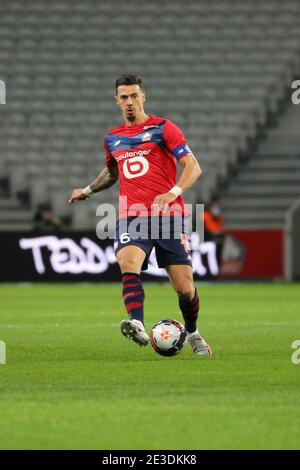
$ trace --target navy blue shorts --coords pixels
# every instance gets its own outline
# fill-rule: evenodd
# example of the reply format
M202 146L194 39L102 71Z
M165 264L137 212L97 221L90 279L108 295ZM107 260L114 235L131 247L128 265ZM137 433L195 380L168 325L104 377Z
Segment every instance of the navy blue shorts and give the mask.
M156 257L159 268L164 268L170 265L188 265L192 266L188 231L186 227L186 219L176 216L169 217L163 216L151 217L130 217L126 219L120 219L117 221L116 228L114 248L116 254L123 248L129 246L138 246L145 252L146 257L142 266L142 270L147 270L150 255L153 248L155 248Z

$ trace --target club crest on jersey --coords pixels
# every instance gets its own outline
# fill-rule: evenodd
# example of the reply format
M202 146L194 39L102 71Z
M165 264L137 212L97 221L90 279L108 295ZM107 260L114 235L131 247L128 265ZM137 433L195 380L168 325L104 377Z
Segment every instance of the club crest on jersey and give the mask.
M149 132L147 132L143 134L141 138L142 141L145 142L150 141L152 136L153 135Z

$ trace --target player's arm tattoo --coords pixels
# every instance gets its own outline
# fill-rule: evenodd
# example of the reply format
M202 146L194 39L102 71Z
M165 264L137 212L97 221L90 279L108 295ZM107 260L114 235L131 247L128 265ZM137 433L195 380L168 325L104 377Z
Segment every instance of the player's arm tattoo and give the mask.
M115 184L118 179L118 168L116 167L111 167L109 168L105 167L95 180L90 184L90 186L93 191L94 192L98 192L106 189L110 187L114 184Z

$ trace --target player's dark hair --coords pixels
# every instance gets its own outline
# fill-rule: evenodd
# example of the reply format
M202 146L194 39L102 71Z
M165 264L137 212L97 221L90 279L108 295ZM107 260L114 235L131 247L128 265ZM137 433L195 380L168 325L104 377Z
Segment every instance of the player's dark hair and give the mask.
M117 94L118 87L122 85L139 85L142 90L143 88L142 83L142 79L136 75L134 74L122 74L116 81L116 92Z

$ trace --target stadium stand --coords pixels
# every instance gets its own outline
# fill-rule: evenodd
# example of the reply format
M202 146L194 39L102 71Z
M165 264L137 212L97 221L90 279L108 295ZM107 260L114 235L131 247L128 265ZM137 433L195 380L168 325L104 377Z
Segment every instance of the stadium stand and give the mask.
M269 130L265 139L259 144L256 152L251 153L247 162L240 164L238 175L229 183L228 187L222 194L222 205L227 224L231 227L250 227L254 228L263 226L267 228L283 227L285 223L285 216L287 211L300 194L300 138L299 134L300 124L300 107L290 104L285 114L281 117L279 125Z
M184 130L191 147L200 160L205 176L188 196L188 201L205 201L232 177L232 170L239 169L240 156L249 153L249 146L268 124L268 116L279 114L287 89L299 71L300 5L297 0L239 1L201 1L143 2L143 13L139 14L140 1L71 1L49 2L45 0L2 0L0 4L0 77L7 84L7 104L0 107L0 160L1 228L29 228L33 211L39 202L50 198L58 215L73 214L73 227L80 229L95 226L95 209L99 201L117 202L117 187L110 188L103 197L95 198L85 205L70 208L65 202L73 187L85 185L95 177L105 162L101 139L106 130L120 122L120 115L113 101L115 77L132 70L142 76L149 96L148 112L170 118ZM257 154L249 165L247 175L240 171L235 184L228 185L228 194L224 195L225 214L231 224L265 224L272 193L265 207L260 199L253 199L251 204L265 208L249 220L243 216L245 208L241 203L235 217L234 212L250 187L258 194L251 180L253 173L257 178L294 168L284 153L276 157L273 173L269 170L273 165L266 152ZM276 217L268 218L271 225L281 224L286 204L279 203Z

